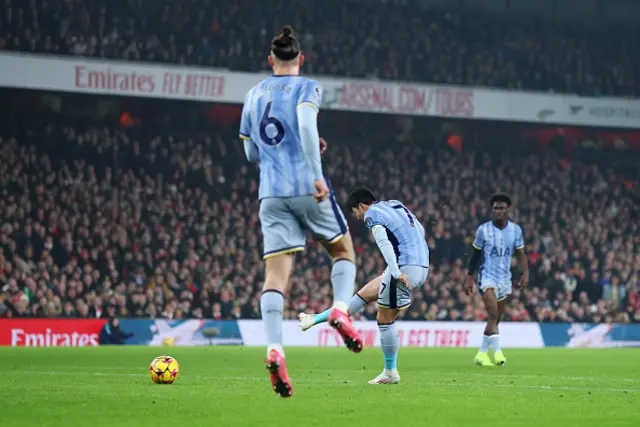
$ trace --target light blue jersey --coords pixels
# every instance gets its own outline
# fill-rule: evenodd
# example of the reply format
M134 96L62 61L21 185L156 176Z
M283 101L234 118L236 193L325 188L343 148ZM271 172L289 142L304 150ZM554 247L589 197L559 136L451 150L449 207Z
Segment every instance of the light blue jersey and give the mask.
M522 228L516 224L509 221L504 229L498 229L491 220L479 226L477 230L476 237L473 244L474 248L482 251L483 255L483 262L479 270L478 281L482 286L482 282L499 283L510 283L512 278L511 269L511 258L515 249L520 249L524 247Z
M388 238L393 246L399 266L407 266L412 265L425 267L429 267L429 249L426 241L425 230L415 216L400 202L396 200L384 201L374 203L366 212L364 218L366 226L373 231L374 226L381 226L386 229Z
M276 197L280 198L310 195L315 191L314 180L323 176L315 177L309 165L301 139L297 111L298 107L308 105L318 111L322 102L322 88L318 82L301 76L274 76L264 80L249 91L245 99L241 118L240 137L246 141L251 140L258 149L260 166L259 199Z

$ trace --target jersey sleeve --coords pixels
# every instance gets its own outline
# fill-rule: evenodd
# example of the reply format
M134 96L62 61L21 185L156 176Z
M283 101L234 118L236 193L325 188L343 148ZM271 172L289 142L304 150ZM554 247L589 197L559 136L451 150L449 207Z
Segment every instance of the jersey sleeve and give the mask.
M523 232L520 226L516 226L515 234L515 238L514 245L515 249L520 249L524 248Z
M249 112L251 107L251 90L245 97L241 117L239 137L246 141L251 141L251 123L250 116Z
M322 87L317 81L311 80L307 80L302 88L298 101L297 107L301 106L306 105L312 106L316 111L319 111L322 103L323 93Z
M476 232L476 236L474 241L472 245L473 245L474 248L478 250L482 250L484 245L484 228L481 224L481 226L479 226Z
M365 224L369 229L369 230L373 231L373 227L377 226L381 226L385 227L386 223L382 214L378 209L374 208L369 208L365 214L364 218Z

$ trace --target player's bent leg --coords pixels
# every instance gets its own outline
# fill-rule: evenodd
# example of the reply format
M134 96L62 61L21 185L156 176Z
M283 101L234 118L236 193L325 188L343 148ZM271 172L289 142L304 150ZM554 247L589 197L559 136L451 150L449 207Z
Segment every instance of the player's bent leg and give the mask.
M362 311L367 304L376 301L381 283L384 275L380 275L366 284L366 285L352 296L349 302L348 309L351 316Z
M359 334L354 328L348 312L348 303L354 291L356 275L355 252L345 219L336 200L332 190L329 197L318 204L312 197L295 198L289 205L289 209L298 219L298 223L314 235L317 240L323 245L332 258L333 262L331 278L334 294L334 301L333 308L328 318L328 322L343 338L348 348L355 352L362 351L362 340ZM330 187L330 179L326 178L328 187Z
M344 313L348 312L347 304L354 292L356 275L355 254L351 237L348 230L346 220L335 198L332 189L328 197L319 203L311 196L298 197L290 199L287 205L288 211L296 217L297 225L310 232L318 242L322 244L332 258L333 263L331 277L334 294L334 305L341 308ZM325 177L327 184L331 189L329 178Z
M401 379L397 369L397 358L400 342L396 324L395 322L398 314L398 310L389 308L379 307L377 318L378 326L380 333L381 346L384 357L384 369L382 373L368 383L371 384L398 384Z
M380 275L368 283L361 289L353 295L349 301L348 308L349 314L352 315L360 312L368 304L376 300L383 275ZM298 316L300 328L305 331L318 324L327 322L333 307L316 314L300 313Z
M287 373L284 354L284 350L282 346L282 330L284 307L284 296L293 267L294 259L293 254L284 254L266 258L266 264L265 281L261 298L261 310L263 323L267 337L267 356L265 361L274 391L282 397L290 397L292 393L291 382Z
M332 274L331 278L334 292L334 306L328 317L328 322L342 337L348 349L356 353L362 351L363 343L360 335L354 327L351 320L348 309L348 302L351 298L355 284L356 273L355 258L355 254L351 237L347 230L340 239L322 243L333 260Z
M333 262L331 278L334 294L334 302L343 304L346 310L348 302L353 294L356 276L355 253L350 233L348 231L340 238L331 242L321 242L331 257Z

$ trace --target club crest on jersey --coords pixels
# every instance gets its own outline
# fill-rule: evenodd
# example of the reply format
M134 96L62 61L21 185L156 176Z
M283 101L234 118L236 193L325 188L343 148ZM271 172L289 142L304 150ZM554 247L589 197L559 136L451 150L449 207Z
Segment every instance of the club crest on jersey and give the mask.
M372 228L372 227L374 224L374 222L372 218L366 218L365 220L365 224L368 228Z

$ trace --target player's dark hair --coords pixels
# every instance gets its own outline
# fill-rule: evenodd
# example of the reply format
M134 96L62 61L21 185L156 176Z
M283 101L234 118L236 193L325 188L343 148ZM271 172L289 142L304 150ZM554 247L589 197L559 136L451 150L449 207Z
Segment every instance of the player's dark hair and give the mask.
M294 59L300 54L301 46L299 41L292 27L288 25L283 27L279 33L272 39L271 49L272 53L280 60L286 61Z
M347 206L348 210L355 208L357 208L360 203L367 205L371 205L377 201L374 194L368 189L363 187L361 187L353 190L350 194L348 199Z
M491 197L490 202L490 206L493 207L494 203L497 202L502 202L506 203L509 208L512 204L512 201L510 197L505 193L496 193Z

